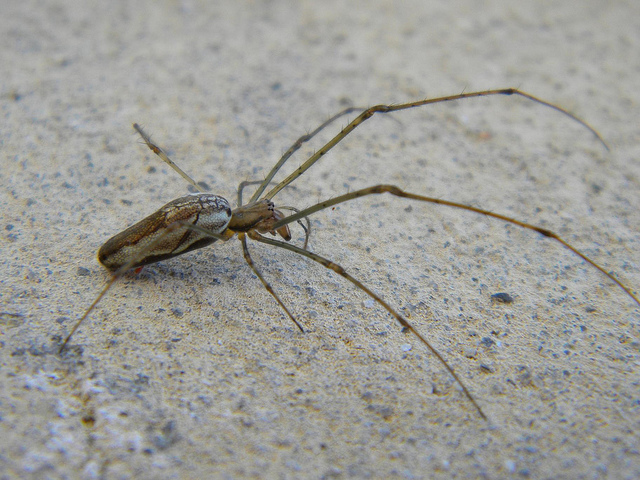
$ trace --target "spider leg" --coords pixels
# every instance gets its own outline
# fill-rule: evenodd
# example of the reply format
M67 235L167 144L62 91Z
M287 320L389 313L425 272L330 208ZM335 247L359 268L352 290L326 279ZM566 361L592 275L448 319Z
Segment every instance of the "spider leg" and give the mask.
M150 251L163 244L169 235L173 234L177 229L182 228L189 230L196 231L219 240L226 241L229 237L212 232L184 221L177 221L167 227L164 232L148 245L147 249L139 252L138 255L133 256L129 261L112 273L111 277L99 295L76 323L59 348L58 353L62 353L69 341L80 326L115 283L120 278L143 258Z
M61 354L70 340L71 338L83 322L90 314L105 295L109 291L113 285L123 274L113 274L103 289L98 296L85 312L82 316L76 323L59 348L58 353Z
M276 174L288 159L306 142L310 140L321 131L336 120L341 117L354 112L365 110L364 108L350 107L332 116L311 132L302 136L287 150L276 164L269 172L251 198L250 202L256 201L261 195Z
M498 219L539 233L556 241L604 274L620 288L640 306L640 300L633 291L600 265L563 239L557 234L547 229L523 222L510 217L479 208L441 199L406 192L393 185L376 185L336 197L302 210L275 223L272 228L277 228L335 205L368 195L376 194L389 193L395 196L462 209Z
M242 194L243 190L248 186L257 184L261 184L264 182L260 180L254 181L246 181L246 180L241 182L238 186L237 203L239 205L243 205Z
M276 293L272 287L264 278L255 265L250 255L246 240L246 234L239 234L238 236L242 242L243 252L245 260L251 269L261 282L265 288L274 298L281 307L300 330L300 331L304 333L304 329L291 313Z
M133 123L133 127L138 133L142 138L146 145L167 164L179 174L188 182L200 192L206 191L200 186L187 174L174 163L163 150L152 142L150 137L137 123Z
M607 150L609 149L600 134L589 124L561 107L545 101L525 92L513 88L462 93L454 95L395 105L379 105L371 107L364 111L300 166L268 192L263 198L272 199L281 190L301 175L334 147L356 128L377 113L387 113L419 107L430 104L457 100L466 98L499 95L517 95L557 111L576 121L594 134ZM278 170L283 162L282 158L273 170ZM270 182L272 177L271 172L267 178ZM255 192L251 200L257 199ZM318 128L325 128L326 122ZM262 192L262 186L256 192Z
M296 220L296 221L301 227L305 232L305 241L303 247L306 251L311 232L311 226L310 221L308 217L304 217L305 222L306 226L302 223L300 219ZM289 206L278 206L278 210L288 210L293 211L297 213L301 211L295 207Z
M444 358L423 335L419 333L413 325L396 311L386 302L379 296L354 277L347 273L345 269L339 265L321 256L287 243L267 238L254 231L248 233L248 236L254 240L291 251L308 258L320 264L341 276L350 282L364 292L392 315L400 324L404 331L409 331L417 337L445 367L462 389L465 395L474 406L482 418L486 420L486 416L470 392L453 369Z

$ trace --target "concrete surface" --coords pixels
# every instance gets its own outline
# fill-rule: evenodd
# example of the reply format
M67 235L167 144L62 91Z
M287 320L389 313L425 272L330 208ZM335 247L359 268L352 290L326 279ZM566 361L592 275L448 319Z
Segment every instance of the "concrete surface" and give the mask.
M104 240L188 190L184 181L155 158L132 132L131 123L140 122L183 169L232 201L239 181L261 178L297 137L348 105L362 106L513 85L567 108L596 126L612 147L609 153L581 126L548 109L516 98L488 98L426 108L369 121L276 200L299 207L374 183L394 183L410 191L470 203L540 225L560 233L635 290L639 289L640 115L638 2L325 2L46 2L2 2L1 44L2 250L0 405L0 478L637 478L640 474L639 307L595 269L540 235L469 213L385 197L364 199L314 216L311 249L335 260L385 298L431 340L462 378L490 419L483 421L439 362L363 294L332 273L290 253L252 246L255 261L308 331L301 335L245 265L237 240L152 266L137 276L130 273L111 290L61 356L56 348L109 278L94 256ZM344 121L300 151L289 170L340 129ZM490 300L495 292L508 292L515 300L508 305Z

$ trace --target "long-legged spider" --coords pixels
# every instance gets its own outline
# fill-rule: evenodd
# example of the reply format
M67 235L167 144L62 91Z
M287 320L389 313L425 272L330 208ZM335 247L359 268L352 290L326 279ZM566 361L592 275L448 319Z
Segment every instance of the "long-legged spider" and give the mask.
M640 305L640 301L633 291L595 262L553 232L500 214L454 202L407 192L393 185L377 185L351 192L300 210L293 207L280 206L276 209L273 200L277 194L304 173L357 127L377 113L386 113L409 109L435 103L475 97L498 95L517 95L560 112L587 128L607 148L606 144L597 131L588 124L563 108L516 89L496 89L448 96L395 105L379 105L367 109L349 108L331 117L310 133L301 137L289 148L261 182L242 182L238 189L238 206L232 210L227 200L217 195L203 192L202 188L176 165L168 157L136 123L134 127L149 148L200 192L181 197L167 204L154 213L110 239L99 249L98 256L100 263L112 272L112 278L74 326L60 347L61 353L79 327L117 280L128 270L173 257L211 244L217 240L225 241L237 235L241 242L245 260L264 286L299 329L303 328L254 264L247 245L247 238L294 252L318 263L340 275L364 292L393 316L405 332L410 332L435 355L452 376L481 416L487 418L478 403L446 360L418 330L388 303L340 266L328 259L306 249L310 231L308 216L338 204L369 195L387 193L395 196L467 210L498 219L539 233L558 242L608 277ZM354 111L362 111L359 115L321 148L284 179L264 193L274 177L296 150L335 120ZM287 224L307 220L305 245L301 247L265 237L265 233L278 234L287 242L292 238ZM250 184L260 185L245 205L242 199L243 189ZM280 210L292 210L293 214L286 216Z

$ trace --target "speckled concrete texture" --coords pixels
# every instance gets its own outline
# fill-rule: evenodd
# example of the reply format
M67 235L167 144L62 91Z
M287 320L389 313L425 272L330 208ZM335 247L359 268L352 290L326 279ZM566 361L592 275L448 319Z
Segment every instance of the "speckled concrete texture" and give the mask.
M637 291L640 286L640 132L638 2L423 2L258 1L74 2L24 0L0 6L1 203L0 376L0 478L640 478L640 309L634 301L598 271L542 235L466 212L384 196L365 198L313 215L310 249L337 261L409 319L451 363L489 418L482 420L443 366L368 297L328 270L292 253L250 244L255 262L308 332L301 334L246 267L238 240L153 265L119 280L80 329L63 355L56 353L61 341L110 278L94 257L104 240L187 191L186 183L142 145L130 126L138 121L184 170L233 203L239 181L261 179L294 140L346 106L366 106L490 88L517 87L568 109L597 127L611 147L608 152L587 130L554 111L514 97L493 97L435 106L369 120L275 200L298 208L375 183L391 183L413 192L479 206L554 230ZM301 149L278 178L289 172L347 123L345 118ZM499 291L511 295L512 304L491 300ZM305 234L295 226L293 242L300 245Z

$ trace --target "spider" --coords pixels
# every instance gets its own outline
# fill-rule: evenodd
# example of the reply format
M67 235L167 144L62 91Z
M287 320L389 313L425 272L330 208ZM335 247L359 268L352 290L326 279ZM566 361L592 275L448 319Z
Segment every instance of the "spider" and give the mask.
M161 148L157 146L138 124L132 125L149 148L199 191L174 200L142 220L108 240L98 251L98 261L112 273L111 279L73 327L60 347L61 353L76 331L118 279L130 269L140 269L145 265L167 259L237 236L241 242L245 260L259 280L301 332L305 331L252 261L247 243L249 239L294 252L322 265L349 281L385 309L401 325L403 332L410 332L434 355L456 381L482 418L487 418L481 407L453 369L427 338L386 301L339 265L320 255L306 249L311 229L308 217L317 212L364 196L385 193L404 198L468 210L534 231L559 243L604 274L636 302L640 305L640 301L633 291L605 269L550 230L483 209L454 202L407 192L394 185L376 185L351 192L303 209L286 206L276 207L273 200L279 192L296 180L355 129L377 113L390 113L442 102L497 95L516 95L560 112L589 130L607 150L607 145L597 131L587 123L565 109L520 90L509 88L470 92L394 105L378 105L366 109L348 108L331 117L311 132L299 138L284 154L261 182L241 182L238 188L237 207L232 209L228 201L220 196L206 192L171 160ZM284 179L268 190L275 176L291 156L304 144L337 119L353 112L362 112L321 148ZM305 241L302 247L290 244L291 236L288 224L299 222L305 231ZM259 185L247 203L243 203L243 191L248 185ZM284 241L265 237L267 233L280 236ZM293 211L291 215L284 215L283 210Z

